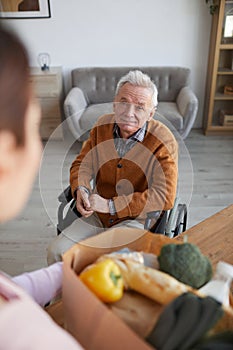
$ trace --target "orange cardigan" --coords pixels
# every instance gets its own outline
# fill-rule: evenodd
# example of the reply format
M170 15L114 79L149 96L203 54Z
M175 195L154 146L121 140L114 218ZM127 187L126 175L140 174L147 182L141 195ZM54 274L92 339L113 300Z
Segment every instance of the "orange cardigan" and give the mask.
M157 120L152 120L148 123L148 127L143 142L139 142L122 158L120 158L115 148L113 137L114 114L109 114L99 118L96 124L91 131L89 139L83 146L81 152L73 162L70 171L70 183L73 195L76 188L81 185L86 187L92 192L90 182L94 177L95 186L93 192L98 194L106 199L113 199L117 213L113 216L109 214L97 213L105 227L110 227L124 220L131 219L136 219L144 223L147 212L157 210L167 210L173 207L176 194L177 179L178 171L177 165L178 155L178 145L173 135L168 128Z

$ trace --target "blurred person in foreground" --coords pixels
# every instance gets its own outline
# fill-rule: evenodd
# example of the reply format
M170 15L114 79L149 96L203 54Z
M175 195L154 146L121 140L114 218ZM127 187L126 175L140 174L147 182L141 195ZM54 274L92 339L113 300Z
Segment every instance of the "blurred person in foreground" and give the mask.
M28 57L24 46L14 34L0 26L0 222L4 223L19 214L28 197L39 166L42 148L39 134L40 110L31 90L29 75ZM83 349L69 334L56 325L48 315L39 305L43 306L60 292L62 280L62 263L57 263L46 268L11 278L0 271L0 350L14 349L18 350L75 349Z

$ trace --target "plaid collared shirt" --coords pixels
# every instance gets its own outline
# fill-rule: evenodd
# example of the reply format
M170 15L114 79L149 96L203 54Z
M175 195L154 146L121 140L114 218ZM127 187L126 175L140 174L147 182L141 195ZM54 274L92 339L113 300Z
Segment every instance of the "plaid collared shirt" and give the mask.
M147 123L146 122L143 126L127 139L121 138L120 134L120 130L117 124L115 122L114 126L113 133L115 147L117 151L120 158L124 157L127 152L138 142L142 142L144 139L147 127Z
M127 139L125 139L121 138L120 134L120 130L117 124L115 122L114 126L113 133L115 147L117 151L120 158L124 157L125 154L138 142L142 142L144 139L147 127L147 123L146 123L136 132ZM116 209L114 203L114 202L111 198L109 201L109 211L111 215L115 215L116 213Z

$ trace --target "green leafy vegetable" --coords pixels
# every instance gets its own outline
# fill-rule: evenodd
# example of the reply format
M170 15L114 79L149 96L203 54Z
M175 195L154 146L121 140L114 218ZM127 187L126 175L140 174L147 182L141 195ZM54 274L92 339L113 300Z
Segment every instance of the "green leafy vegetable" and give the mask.
M210 280L212 276L212 267L210 262L208 258L202 254L197 246L188 242L183 244L168 244L163 246L161 250L160 254L158 258L160 266L160 270L169 274L176 278L178 280L194 288L198 289Z

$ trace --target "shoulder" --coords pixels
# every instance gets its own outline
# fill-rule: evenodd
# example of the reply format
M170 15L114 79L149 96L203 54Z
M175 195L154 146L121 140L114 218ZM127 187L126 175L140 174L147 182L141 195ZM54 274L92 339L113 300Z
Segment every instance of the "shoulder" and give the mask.
M98 127L102 126L109 127L107 126L113 124L115 120L114 113L110 113L112 114L106 114L99 117L94 126L94 127Z
M148 124L147 134L146 138L147 136L149 143L153 143L155 148L157 148L163 146L169 150L169 153L176 154L178 151L178 144L173 133L172 133L168 127L161 122L157 120L152 119Z
M156 138L163 143L165 143L168 141L176 144L177 142L174 135L168 127L161 122L157 120L152 119L148 124L148 133L152 135Z
M98 118L98 119L95 124L93 128L94 131L98 133L101 132L107 133L107 131L112 130L115 120L114 114L113 113L111 114L106 114Z
M105 140L114 138L113 137L113 128L115 120L114 114L107 114L98 118L90 133L90 137L89 137L92 141L93 144L99 143Z

